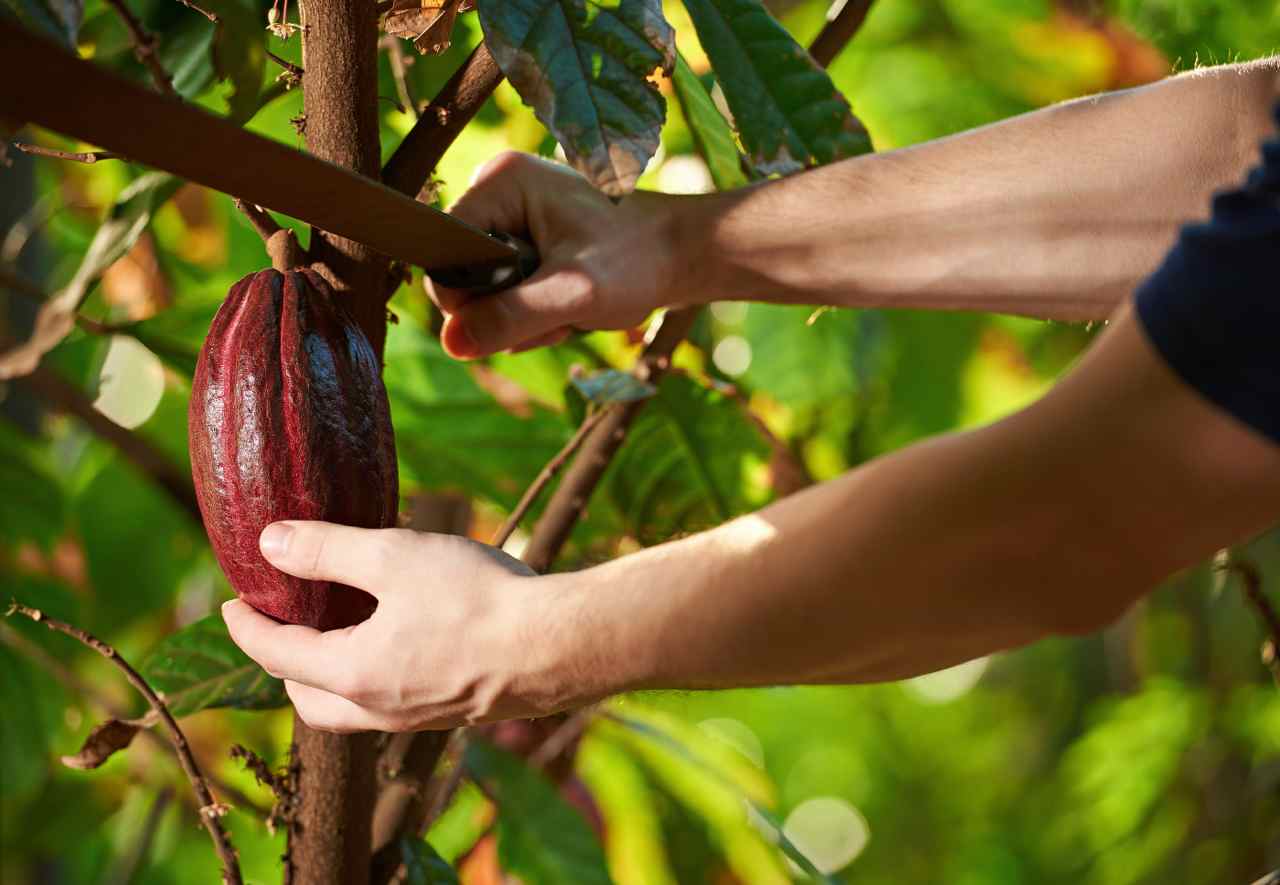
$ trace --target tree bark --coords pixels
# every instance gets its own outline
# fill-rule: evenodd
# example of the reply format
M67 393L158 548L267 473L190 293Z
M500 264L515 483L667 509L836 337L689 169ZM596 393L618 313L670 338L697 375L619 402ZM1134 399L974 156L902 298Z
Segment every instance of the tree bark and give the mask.
M376 734L336 735L313 731L295 716L294 745L299 768L297 812L290 828L287 879L296 885L367 885L370 867L372 810L376 794ZM304 133L309 150L315 155L376 179L379 175L380 153L377 108L377 28L373 0L307 0L304 10ZM380 284L386 273L387 259L358 243L313 229L309 251L316 267L348 301L350 310L380 355L385 341L385 302Z

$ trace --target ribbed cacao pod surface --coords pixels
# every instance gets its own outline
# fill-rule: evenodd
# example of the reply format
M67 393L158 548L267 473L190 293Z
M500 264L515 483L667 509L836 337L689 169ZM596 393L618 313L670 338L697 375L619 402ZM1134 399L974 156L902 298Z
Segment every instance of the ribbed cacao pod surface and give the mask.
M285 271L265 270L246 277L233 286L214 319L198 359L189 410L190 457L197 496L207 532L219 563L240 598L279 621L329 630L358 623L372 614L376 601L361 589L291 577L268 564L259 552L258 539L263 527L280 519L321 520L373 529L395 525L398 501L397 463L389 407L376 353L323 278L310 269Z

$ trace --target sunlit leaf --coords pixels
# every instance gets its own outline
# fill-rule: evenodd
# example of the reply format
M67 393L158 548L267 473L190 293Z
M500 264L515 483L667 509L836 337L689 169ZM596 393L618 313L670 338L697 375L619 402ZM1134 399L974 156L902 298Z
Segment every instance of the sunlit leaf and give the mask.
M817 315L811 307L755 303L749 305L742 333L751 346L751 362L740 380L748 387L765 392L781 402L793 406L821 406L837 398L855 395L862 385L864 352L875 339L868 331L875 326L874 318L869 320L850 310L824 311Z
M848 104L824 71L757 0L685 0L700 41L710 59L753 166L761 172L785 174L871 150L870 138L851 112Z
M272 677L240 650L231 639L220 615L214 614L195 622L165 638L142 662L139 671L163 697L174 716L186 716L207 708L272 709L289 703L282 682Z
M683 56L678 54L673 76L675 92L699 153L707 164L713 182L718 190L728 190L745 185L749 181L742 167L741 156L731 128L712 100L702 82L688 65Z
M623 447L612 463L596 495L604 497L619 513L627 530L645 543L657 543L679 533L706 528L756 508L765 502L768 492L752 483L752 468L768 461L769 447L755 426L746 418L741 405L724 394L698 384L685 375L675 374L662 379L658 394L649 401L634 424Z
M581 814L564 800L545 777L519 758L484 741L474 740L467 746L465 762L472 774L498 805L498 850L503 869L519 878L527 885L604 885L611 882L603 853L594 834Z
M26 437L7 424L0 424L0 505L0 537L9 540L23 539L35 541L47 549L65 528L66 514L65 495L36 439Z
M460 490L509 507L568 438L571 428L557 415L537 403L528 403L526 418L507 410L477 384L465 365L449 358L436 340L404 323L389 328L384 375L390 400L403 479L430 489Z
M478 0L478 10L489 50L512 84L564 148L570 163L606 193L617 196L629 192L658 146L665 115L665 103L649 77L659 70L669 73L674 63L674 32L664 18L659 0L618 0L609 4L593 0Z

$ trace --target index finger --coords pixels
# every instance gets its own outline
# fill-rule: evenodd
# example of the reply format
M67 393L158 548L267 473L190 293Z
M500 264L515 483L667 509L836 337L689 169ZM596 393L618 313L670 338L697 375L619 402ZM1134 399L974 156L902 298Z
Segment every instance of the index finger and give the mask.
M346 672L344 662L348 657L335 648L345 640L351 628L324 633L311 627L278 623L237 598L222 605L222 615L232 639L242 650L272 676L295 681L334 692Z

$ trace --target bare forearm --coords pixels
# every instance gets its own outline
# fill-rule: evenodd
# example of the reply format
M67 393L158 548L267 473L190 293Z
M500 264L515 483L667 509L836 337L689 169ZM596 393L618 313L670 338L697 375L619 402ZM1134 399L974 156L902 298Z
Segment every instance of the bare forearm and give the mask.
M1182 223L1206 216L1211 192L1239 180L1256 156L1257 143L1272 131L1270 113L1275 97L1276 65L1271 61L1208 69L1148 86L1059 105L931 143L848 161L736 194L697 198L679 213L690 223L688 268L708 297L845 305L987 310L1066 320L1104 319L1156 264Z
M866 682L914 675L1054 634L1086 632L1103 626L1164 576L1269 526L1280 512L1280 449L1216 408L1176 378L1151 348L1133 318L1124 313L1082 365L1037 405L993 426L911 447L717 529L572 575L557 576L561 609L554 620L574 632L577 676L601 694L624 688L702 688L806 682Z

